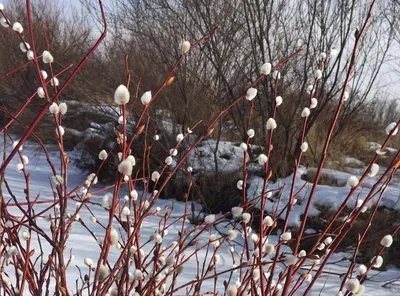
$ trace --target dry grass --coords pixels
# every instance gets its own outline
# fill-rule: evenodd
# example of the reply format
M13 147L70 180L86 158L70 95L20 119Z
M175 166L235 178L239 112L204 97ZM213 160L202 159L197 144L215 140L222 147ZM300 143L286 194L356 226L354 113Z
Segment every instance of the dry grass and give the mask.
M342 185L343 184L339 184L336 178L330 174L322 172L318 183L320 185L325 185L335 187L341 187ZM316 170L314 169L308 169L306 174L304 174L301 176L302 180L304 180L310 183L314 183L316 176Z
M400 219L400 212L393 210L379 207L374 218L370 228L360 246L357 258L358 262L368 265L381 246L380 241L384 236L392 232L398 226ZM353 227L338 247L338 251L349 252L353 252L358 235L363 233L368 223L371 214L371 210L369 210L360 215L353 225ZM323 205L315 206L320 210L320 215L313 217L309 217L307 227L315 230L319 232L323 231L334 214L331 208ZM400 268L400 258L398 255L400 251L400 238L395 236L391 247L386 249L382 256L385 262L380 269L386 269L392 265ZM310 236L310 238L305 240L301 245L306 251L312 247L316 238L315 236ZM335 221L334 228L342 222L338 220L339 221ZM348 209L343 213L347 214L349 211Z

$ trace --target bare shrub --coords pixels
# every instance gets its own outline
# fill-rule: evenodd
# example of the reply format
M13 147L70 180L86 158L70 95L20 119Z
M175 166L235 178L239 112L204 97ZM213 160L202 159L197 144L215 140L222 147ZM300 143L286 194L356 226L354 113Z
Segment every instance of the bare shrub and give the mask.
M151 36L161 54L151 61L154 43L138 41L133 56L138 57L143 53L148 60L142 70L149 81L143 83L132 74L130 57L121 52L102 52L99 48L106 36L108 22L102 1L98 2L101 27L100 34L83 52L78 63L72 66L57 64L57 52L46 42L35 44L34 28L38 26L30 1L26 1L26 21L18 24L1 4L1 21L11 38L22 44L20 52L28 57L30 93L16 110L0 109L9 120L0 131L3 150L0 171L0 278L2 293L8 295L32 294L77 295L197 295L204 294L294 295L300 292L306 295L315 290L317 281L325 287L326 281L321 275L328 269L327 265L342 245L347 251L346 239L353 241L352 257L332 288L339 293L362 293L372 269L382 267L382 254L394 243L400 224L384 230L386 235L364 256L374 258L358 276L353 273L359 252L367 242L373 223L379 222L378 210L389 186L400 166L400 151L395 151L386 168L380 172L376 164L397 132L400 120L387 126L380 146L366 163L365 171L357 176L349 176L340 201L332 212L323 211L324 221L313 220L317 230L311 236L307 230L319 205L314 204L320 182L324 182L323 169L329 155L328 148L346 129L346 125L366 97L350 89L359 63L364 65L371 54L365 36L379 37L381 18L373 16L375 0L367 6L335 7L341 13L349 9L362 18L347 60L343 49L348 45L351 25L337 36L333 32L299 50L294 43L298 36L289 36L277 26L289 18L286 13L274 15L277 38L269 30L266 35L283 53L276 56L264 47L264 38L258 38L254 47L241 46L244 36L239 30L243 25L251 39L260 33L252 28L278 6L264 7L255 20L250 16L259 9L250 0L238 3L247 9L243 19L232 1L225 1L214 11L196 1L178 2L170 8L167 2L136 2L132 26L127 22L124 29L138 30L138 37ZM69 103L61 102L67 87L80 78L84 66L93 56L98 59L105 57L119 66L120 74L110 77L107 85L99 87L98 94L113 86L108 99L115 117L101 125L82 118L75 121L67 115ZM240 144L234 148L240 160L234 173L222 173L218 166L218 147L210 149L216 165L211 171L195 172L190 163L190 154L210 137L218 144L222 139L237 136ZM322 136L314 131L323 143L314 145L314 159L318 160L312 184L298 187L303 157L312 147L307 141L307 135L320 116L327 115ZM76 177L70 158L75 152L66 151L68 132L80 139L75 148L80 151L82 164L92 172L75 184L70 180ZM30 136L44 153L43 167L35 170L26 152ZM167 101L164 94L175 88L183 95L189 93L205 99L203 111L182 112L203 105L188 98ZM223 27L222 44L216 42L218 27L207 16L223 14L222 24L234 15L238 27ZM35 97L38 109L28 126L18 118L29 106ZM315 12L307 24L294 31L301 35L313 36L310 26L319 24ZM98 184L100 173L107 164L113 173L110 184ZM281 90L289 97L296 98L286 112L280 105L279 95ZM182 42L173 32L183 26L191 40ZM343 40L338 52L331 48L330 36ZM163 193L179 196L184 202L160 200ZM20 137L9 132L10 125L20 125L24 130ZM56 82L57 67L68 72L65 80ZM18 65L4 73L3 78L24 70ZM87 144L80 128L96 134ZM201 22L191 18L181 20L187 11L199 15ZM257 180L261 185L251 194L247 183ZM42 140L52 134L56 151ZM193 90L185 91L186 81L198 82ZM176 21L164 27L165 18L157 9ZM316 12L316 7L299 3L297 7ZM293 172L283 184L277 179L286 172ZM321 98L322 109L315 108L314 94ZM53 131L43 134L37 133L41 124ZM86 161L88 151L97 156L96 162ZM279 60L270 64L257 58L261 46L262 59ZM302 64L314 54L318 54L318 61ZM328 53L311 51L315 43ZM329 29L337 25L337 18L329 19ZM177 117L172 126L164 117ZM397 215L382 216L386 223ZM348 18L345 12L339 20L339 25ZM108 64L101 63L94 68L98 71ZM266 101L256 96L265 91ZM191 198L205 208L199 210ZM251 58L241 64L240 56ZM105 73L95 73L96 77L104 78ZM205 121L194 117L205 114ZM364 215L366 223L357 225ZM77 107L91 109L88 104ZM252 152L253 142L259 146ZM385 59L385 52L376 59ZM233 133L224 135L225 128ZM302 14L296 19L302 23ZM298 224L293 226L293 216Z

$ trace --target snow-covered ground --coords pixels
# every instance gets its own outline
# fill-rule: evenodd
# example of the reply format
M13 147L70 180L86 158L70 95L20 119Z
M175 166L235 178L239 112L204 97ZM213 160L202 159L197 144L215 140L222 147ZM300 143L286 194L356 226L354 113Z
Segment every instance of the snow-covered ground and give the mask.
M100 248L97 242L79 222L75 222L67 242L66 254L72 253L73 257L67 271L71 291L75 290L75 282L79 275L79 267L84 274L89 269L84 263L84 258L90 258L96 261L100 253ZM30 193L33 198L39 195L38 201L53 200L52 181L52 174L43 153L36 153L37 147L33 144L24 144L23 154L29 157L30 161L26 168L31 177L30 184ZM312 295L337 295L341 280L340 276L346 272L349 265L352 254L339 253L334 255L324 272L313 289ZM366 289L365 295L400 295L400 281L393 281L384 288L384 284L400 277L400 269L391 268L386 272L370 271L369 278L365 283ZM185 204L172 200L159 200L154 207L154 214L144 220L141 232L141 243L145 244L167 212L173 207L172 217L181 217L185 211ZM99 204L90 206L91 214L85 207L79 213L82 220L95 234L99 238L104 237L104 229L96 223L92 223L92 214L102 225L107 225L108 217L108 211L100 206L104 193L92 195L91 200ZM314 203L328 205L333 208L338 207L350 190L346 186L340 187L318 186ZM218 251L220 259L217 265L217 272L232 268L233 263L232 258L238 263L240 245L244 242L239 235L235 242L224 243ZM241 167L243 154L239 148L227 142L221 143L220 159L222 167L228 170ZM16 156L6 171L6 179L12 191L19 201L25 201L23 175L15 169L20 160ZM187 257L194 253L197 247L207 244L211 234L215 234L219 239L232 225L228 220L223 220L215 226L210 226L197 238L199 244L187 247L184 253ZM399 210L400 184L399 180L395 180L387 189L382 203L388 207ZM201 147L196 150L191 158L193 168L198 169L209 161L213 161L208 143L203 143ZM169 246L178 239L178 233L182 227L180 223L173 224L170 219L165 226L168 230L163 237L162 246L166 248L166 258L170 251ZM177 287L193 280L197 272L196 260L193 256L189 261L184 264L184 272L178 278ZM71 162L69 166L69 190L80 183L87 177L78 169ZM298 226L300 221L300 215L303 211L305 203L298 202L292 214L289 227ZM259 195L263 179L252 176L250 180L249 197ZM377 177L365 181L355 196L359 193L361 198L367 193ZM331 170L324 170L345 184L350 174ZM205 259L208 263L213 252L211 248L198 251L198 258L201 263ZM228 280L230 273L219 276L217 289L222 296L224 292L223 280ZM290 184L292 177L279 180L269 188L278 188L285 184ZM117 259L120 250L115 246L111 251L109 259L111 263ZM305 183L299 176L307 169L302 167L297 178L296 190L300 189ZM50 223L43 217L36 222L45 230L49 230ZM214 280L205 283L202 288L202 292L213 291ZM15 281L13 268L10 264L4 271ZM19 217L20 213L16 206L8 206L9 212ZM69 209L72 214L76 210L76 201L69 200ZM146 255L151 250L155 243L149 242L143 248ZM49 204L38 204L34 206L36 212L44 210ZM33 247L36 257L40 251L37 241L33 238ZM285 204L285 199L288 195L289 185L284 188L282 204ZM279 238L275 236L270 236L269 244L275 244ZM49 246L43 244L44 259L49 251ZM11 203L9 194L3 189L5 201ZM310 189L310 184L306 184L302 194L305 196ZM231 283L235 283L240 273L233 273ZM185 230L190 231L194 226L186 223ZM183 295L186 289L182 289L173 295ZM314 206L311 215L318 215L318 211ZM290 254L290 249L285 246L281 250ZM230 251L231 246L236 246L233 257ZM99 190L101 185L95 185L91 191ZM123 205L125 191L119 200ZM52 158L57 159L57 153L52 151ZM272 203L268 203L267 210L271 210ZM155 207L160 207L161 211L157 213ZM115 224L116 229L124 231ZM353 200L352 207L357 201ZM230 155L229 160L225 155ZM297 295L302 295L300 290ZM359 174L363 173L360 168ZM198 232L194 230L193 235Z

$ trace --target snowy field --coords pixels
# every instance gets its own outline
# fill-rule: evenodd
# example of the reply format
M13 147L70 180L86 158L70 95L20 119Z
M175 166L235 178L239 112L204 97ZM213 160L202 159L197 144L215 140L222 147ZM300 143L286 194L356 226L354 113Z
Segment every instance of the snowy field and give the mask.
M72 254L70 263L67 269L71 292L76 292L75 283L79 276L79 268L83 274L88 272L88 268L84 262L85 258L91 258L95 263L100 253L100 248L98 242L104 235L104 229L100 224L106 226L108 222L108 212L101 206L105 191L100 194L92 193L90 209L91 213L84 207L79 213L80 219L92 230L94 238L78 221L74 223L67 244L66 254ZM172 223L175 219L184 215L186 211L190 212L191 208L185 209L185 203L177 202L171 200L159 200L152 211L154 214L144 220L141 231L141 242L145 256L149 255L150 261L154 242L148 241L150 237L163 221L165 213L170 213L171 218L163 228L164 232L161 246L165 249L165 259L174 252L172 246L178 238L178 232L182 231L182 223ZM31 177L30 186L31 198L38 196L38 201L43 203L34 206L36 214L48 207L53 199L52 182L52 174L44 154L35 151L39 148L33 144L25 144L22 154L28 156L30 161L26 168ZM352 254L336 253L314 287L310 295L336 295L341 284L341 275L345 274L350 263ZM369 272L369 279L364 283L366 287L365 295L400 295L400 281L395 280L400 277L400 269L391 268L383 272L373 271ZM212 234L214 238L220 239L234 223L222 218L218 223L203 230L197 238L200 229L186 222L183 231L193 231L189 237L195 238L194 243L188 243L181 259L184 260L194 253L196 249L206 245ZM243 238L239 235L234 241L221 244L214 258L217 266L215 271L220 272L231 268L239 260L240 252L238 251L243 243ZM327 205L334 208L339 206L349 190L346 186L340 187L318 186L314 203ZM15 157L6 172L6 180L10 188L20 202L25 201L23 175L15 169L19 160ZM213 289L214 280L207 281L202 287L202 293L224 295L223 281L237 282L242 275L238 272L230 272L219 276L217 286L217 292ZM221 159L221 164L227 171L237 166L241 161L242 153L236 150L231 143L226 142L221 144L221 154L229 153L233 156L228 162L225 157ZM395 180L387 189L383 202L385 206L399 210L400 180ZM197 265L195 257L191 257L184 265L184 272L178 276L176 287L183 285L195 279ZM196 150L191 161L195 169L207 162L212 153L207 148L207 143L203 143L201 147ZM87 177L78 169L71 162L69 166L69 190L82 183ZM299 226L300 216L304 209L305 203L298 203L293 212L290 220L289 227ZM249 196L260 194L263 179L253 176L250 181ZM205 262L209 263L214 251L212 246L198 251L198 259L200 263ZM326 172L336 177L338 181L345 183L350 174L326 169ZM355 196L365 194L371 187L375 177L365 181ZM117 259L120 252L118 246L111 249L109 260L111 264ZM50 223L46 217L39 217L37 223L45 230L49 230ZM290 183L292 176L273 183L272 188ZM32 236L33 247L36 257L41 253L35 236ZM3 271L14 281L14 270L11 264ZM8 210L15 216L20 216L20 212L16 206L9 206ZM69 210L72 215L76 208L76 201L69 199ZM43 257L45 262L50 246L43 243ZM7 190L3 189L5 202L13 203ZM305 183L298 175L296 189L300 189ZM276 244L278 240L277 236L270 236L268 244ZM173 295L185 295L186 287L173 293ZM101 186L97 184L90 190L94 192L100 190ZM306 184L303 191L305 196L310 188L310 184ZM120 197L120 203L124 204L125 189ZM115 228L120 231L122 240L124 230L115 224ZM282 252L290 253L289 247L283 245ZM318 210L313 208L311 215L318 215ZM289 185L282 195L288 196ZM201 159L203 164L195 163L194 159ZM52 157L57 160L57 154L53 151ZM305 172L306 168L301 168L299 175ZM94 216L99 223L93 223ZM301 289L296 295L302 295ZM363 173L361 169L355 173ZM135 268L130 271L134 274ZM54 163L59 166L59 161ZM55 289L53 284L50 289ZM202 157L196 157L196 153ZM353 205L357 202L353 199Z

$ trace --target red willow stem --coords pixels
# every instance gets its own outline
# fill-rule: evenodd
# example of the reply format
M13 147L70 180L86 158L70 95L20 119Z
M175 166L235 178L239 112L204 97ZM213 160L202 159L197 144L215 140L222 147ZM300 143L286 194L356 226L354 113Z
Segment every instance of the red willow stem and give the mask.
M110 210L109 220L109 224L106 231L105 238L105 243L103 247L100 256L100 260L98 262L96 270L95 279L97 278L101 260L105 263L108 256L109 245L108 240L110 234L112 222L113 217L117 200L117 196L119 195L120 186L122 179L122 175L117 179L117 183L115 187L113 199L112 206ZM177 67L183 59L185 53L182 53L171 69L161 85L154 95L153 95L149 104L145 105L136 123L136 129L138 129L141 123L143 117L146 113L151 104L161 91L167 86L167 82ZM202 42L217 30L220 27L216 27L208 32L201 38L197 41L190 47L189 51L195 47ZM129 149L133 143L136 138L137 134L135 134L130 141L126 148ZM125 63L125 69L127 72L128 78L130 77L128 65ZM123 149L126 144L125 142L126 130L123 134ZM98 288L96 294L97 296L101 288ZM127 62L127 57L124 61ZM124 112L125 105L122 111ZM94 292L95 286L92 291Z
M354 222L358 217L361 213L361 210L362 206L361 206L352 219L352 223L344 233L339 237L335 239L335 246L331 248L331 252L327 255L313 279L307 288L304 295L308 295L307 294L311 289L317 279L322 272L324 267L331 256L351 229L353 226ZM392 162L391 167L390 165L386 172L381 178L382 179L390 169L395 161L395 160L400 153L400 151L399 150L396 156L396 157ZM378 184L375 184L371 191L370 196L372 193L372 191L375 191L376 186L374 186ZM380 200L383 196L383 193L382 191L380 198ZM364 204L368 201L367 197L364 202ZM395 170L393 170L392 174L393 174ZM374 263L373 261L372 266Z
M33 63L33 60L31 60L26 63L6 73L1 76L0 75L0 79L2 79L22 69L29 66L29 65ZM38 58L40 58L39 56Z
M172 177L183 164L186 159L192 151L203 139L209 135L212 130L212 128L218 120L240 101L244 99L246 95L244 94L237 99L217 115L214 119L208 126L205 133L197 139L193 145L187 150L170 174L166 178L163 183L158 190L158 192L154 198L153 197L153 202L157 199L160 193L164 189L166 185ZM108 238L111 227L111 223L110 222L106 232L104 245L101 254L100 259L97 264L95 279L97 278L100 264L102 260L104 263L104 257L108 252L109 245ZM273 67L274 70L280 67L288 61L295 55L302 51L301 48L287 57L281 60L278 64ZM136 224L137 224L133 232L133 233L137 233L137 228L141 223L145 217L149 210L148 208L139 218ZM95 285L91 292L93 296L97 287L97 296L101 290L100 286ZM252 87L256 85L263 79L265 75L261 75L250 87ZM115 190L114 194L113 205L111 210L115 208L116 196L116 192L119 192L119 188ZM130 235L128 244L131 244L134 238L134 235ZM122 253L120 257L117 261L117 264L123 259ZM118 177L117 184L121 181L122 177ZM142 113L142 117L147 109L146 106ZM104 288L108 288L108 284L104 284ZM162 86L156 94L160 92L163 87ZM168 76L169 78L171 76L172 72L170 72ZM171 69L171 71L175 69L176 65ZM137 126L139 126L139 121L138 119ZM110 215L110 219L112 219L112 215ZM138 243L138 239L136 239L136 243ZM132 138L132 143L135 137ZM152 102L154 98L153 95ZM196 42L195 44L200 43ZM203 40L203 38L199 40Z
M326 158L328 149L332 136L334 128L339 117L340 112L343 106L344 101L344 97L350 78L354 68L356 59L356 55L359 43L371 16L372 10L376 0L373 0L371 4L365 21L359 33L356 38L352 53L351 60L347 74L343 86L339 102L336 109L334 117L332 121L326 138L319 165L317 170L316 175L306 206L303 216L304 217L301 224L299 231L299 236L295 245L294 254L297 254L302 238L305 228L309 212L315 193L317 185L321 175L322 169L325 163Z
M376 154L369 164L360 180L358 185L351 189L349 193L339 208L331 219L328 225L320 235L317 241L309 253L313 253L318 245L329 232L333 225L345 208L347 204L351 197L357 189L362 182L366 177L372 165L376 160L378 155ZM391 166L389 166L382 176L378 180L372 187L363 204L361 208L372 198L372 194L376 189L379 184L390 170ZM400 119L395 128L391 132L386 139L382 145L382 149L386 146L394 131L400 124ZM400 154L399 150L394 157L393 163ZM294 269L293 275L300 269L301 265Z
M19 110L4 127L0 131L0 135L17 119L23 112L30 103L35 97L37 94L37 90L32 96L27 99L23 105ZM55 77L57 77L59 76L71 68L72 68L73 65L70 65L68 66L55 75ZM49 81L45 82L46 85L50 83L51 80L47 80Z
M282 232L286 232L286 230L288 223L290 214L293 207L294 193L296 181L297 174L302 158L303 152L300 148L298 157L296 161L294 170L293 174L292 183L290 191L289 196L285 218ZM288 268L287 276L282 294L285 295L289 289L292 279L291 274L293 267L291 264ZM314 80L313 89L310 91L309 98L308 109L311 105L311 101L315 91L318 86L320 79L316 77ZM304 143L305 140L306 124L307 126L308 116L304 116L303 125L300 144ZM320 66L323 70L324 66L325 59L322 59ZM294 255L298 255L295 252Z

